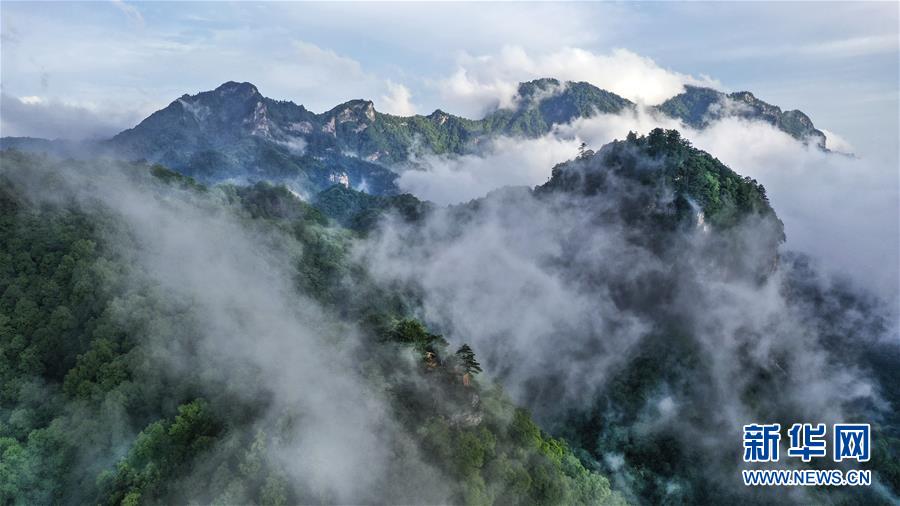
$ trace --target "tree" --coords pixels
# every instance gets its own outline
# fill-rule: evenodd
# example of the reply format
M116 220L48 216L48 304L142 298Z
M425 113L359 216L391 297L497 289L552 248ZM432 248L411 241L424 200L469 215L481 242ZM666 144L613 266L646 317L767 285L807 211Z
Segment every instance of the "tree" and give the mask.
M583 141L579 146L578 150L579 152L578 159L584 159L593 156L594 152L593 150L587 149L587 144Z
M468 344L463 344L456 353L456 355L462 364L464 371L463 380L464 384L468 386L470 383L471 377L481 372L482 368L475 358L475 353Z

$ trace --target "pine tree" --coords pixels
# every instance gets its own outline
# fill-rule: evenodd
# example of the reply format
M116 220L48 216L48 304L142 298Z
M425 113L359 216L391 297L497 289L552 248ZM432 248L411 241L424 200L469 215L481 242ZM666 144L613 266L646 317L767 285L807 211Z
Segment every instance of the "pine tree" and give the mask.
M456 353L456 355L462 364L463 368L465 372L463 376L463 382L467 387L470 383L471 377L483 371L475 357L475 353L468 344L463 344Z
M580 158L584 158L585 156L587 146L586 142L582 142L579 147L578 149L579 153L578 157Z

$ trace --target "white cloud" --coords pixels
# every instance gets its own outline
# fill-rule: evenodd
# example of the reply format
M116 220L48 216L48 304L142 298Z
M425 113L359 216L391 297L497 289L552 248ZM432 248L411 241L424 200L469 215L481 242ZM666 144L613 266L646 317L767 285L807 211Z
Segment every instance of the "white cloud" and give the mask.
M452 204L466 201L483 196L487 191L505 186L534 185L546 181L551 167L560 161L573 157L577 152L578 143L574 140L566 140L546 136L538 139L527 140L505 137L494 139L478 154L460 156L426 155L415 161L419 168L407 170L401 174L398 183L402 190L416 195L421 198L441 204Z
M516 93L518 81L514 79L503 79L496 77L478 77L477 73L461 66L451 75L438 83L443 100L452 111L470 117L477 118L482 116L486 112L497 107L510 107L514 102L514 97ZM482 59L474 59L473 61L484 60Z
M282 464L285 477L305 496L301 502L333 502L341 504L447 504L444 477L420 459L404 428L397 422L379 384L371 382L356 365L359 335L353 324L345 323L294 287L295 267L303 259L300 245L274 229L244 220L236 210L221 206L225 196L216 189L204 195L172 188L159 191L149 174L130 167L98 162L82 166L34 164L27 169L8 173L17 191L38 202L65 202L90 215L99 210L110 223L103 245L122 257L130 268L123 272L135 293L165 293L155 310L184 326L176 333L145 329L135 331L153 368L202 390L210 397L222 394L221 386L227 380L228 395L240 400L265 399L253 416L258 430L271 430L274 420L297 413L280 434L279 444L263 450ZM242 422L233 427L235 437L241 438ZM189 335L191 351L179 349ZM406 481L398 486L394 477L403 475ZM45 184L51 173L54 185ZM189 315L180 321L174 315Z
M800 44L750 45L721 50L721 54L733 58L771 58L775 56L811 57L820 58L849 58L894 53L898 51L897 33L884 33L875 35L865 35L822 40Z
M858 153L858 157L828 154L803 144L766 123L730 118L716 121L703 131L691 129L670 118L657 117L639 108L636 112L595 116L557 127L552 133L537 139L496 139L478 156L447 157L427 156L417 160L424 170L404 172L398 181L402 188L426 199L441 203L457 203L472 199L506 185L536 185L545 182L555 164L575 156L578 143L584 141L594 150L615 139L622 139L631 131L645 134L654 127L676 128L697 147L710 153L741 175L753 177L765 186L773 207L785 224L788 248L812 255L830 272L846 275L890 301L900 300L900 248L897 233L900 228L900 182L898 178L896 153ZM837 136L827 133L835 147L850 147Z
M756 266L769 271L779 233L768 220L749 220L732 230L728 249L702 232L666 232L654 246L635 238L636 227L621 210L647 205L642 190L651 202L663 197L635 182L609 175L594 195L546 193L536 197L523 189L498 192L473 207L440 209L413 226L389 219L360 246L360 257L366 260L376 280L412 286L421 297L423 316L453 343L470 342L479 353L487 373L498 379L516 400L530 407L542 421L563 422L567 408L586 409L610 377L625 378L634 349L658 351L654 334L669 342L672 321L687 333L702 363L673 361L669 373L685 368L670 392L663 381L657 394L645 399L651 411L636 424L639 431L658 425L702 432L705 443L701 446L719 453L724 442L733 441L741 421L754 418L754 412L776 412L771 406L788 402L802 417L812 413L827 419L838 418L844 402L872 396L870 385L851 368L825 373L828 357L816 335L817 330L785 294L780 270L761 283L756 270L722 268L726 265ZM759 371L777 369L780 396L770 397L765 406L744 403L740 393L758 380ZM700 426L682 426L677 417L665 417L678 409L706 411L706 406L716 406ZM601 407L615 413L615 400L606 397ZM633 423L626 418L615 418L617 430ZM650 171L655 161L647 160L641 166ZM672 342L664 346L675 351L681 346Z
M804 54L819 54L831 57L839 56L846 57L862 56L883 53L896 53L898 49L897 33L886 33L884 34L859 36L837 39L801 46L798 51Z
M298 63L314 67L326 71L330 74L342 74L346 78L360 77L363 73L361 63L353 59L339 54L331 50L322 48L314 44L300 40L295 40L292 44L297 56Z
M826 147L831 150L841 153L850 154L854 153L855 149L851 143L842 137L832 131L821 128L820 129L826 136Z
M121 130L126 126L134 124L142 118L142 112L131 110L99 110L91 104L68 103L56 99L37 96L27 96L18 98L2 93L0 97L0 108L2 112L0 119L0 135L5 136L19 136L72 139L77 140L103 138L111 136Z
M473 56L465 53L460 55L456 72L433 84L440 87L444 99L467 115L476 116L493 107L511 105L519 82L545 77L554 77L561 80L585 81L639 103L656 104L681 92L685 84L721 87L718 82L706 76L696 77L662 68L651 59L625 49L615 49L606 55L575 47L567 47L556 51L541 53L530 53L518 46L506 46L496 55Z
M830 271L849 275L859 283L884 296L895 305L900 298L900 247L898 235L900 228L900 182L898 178L896 153L862 153L857 157L829 154L801 144L789 136L764 123L727 119L716 123L707 131L687 133L697 146L713 154L740 174L755 178L766 187L773 207L784 222L788 247L811 255Z
M136 6L125 2L122 0L111 0L111 3L125 15L132 26L142 28L145 26L145 21L142 15Z
M401 116L409 116L416 113L416 108L411 100L412 95L409 89L405 86L391 81L386 81L387 93L382 95L378 103L376 103L376 109L383 112Z
M413 165L417 168L403 171L397 183L402 189L424 199L441 204L455 204L480 197L492 190L505 186L533 186L546 182L554 165L578 155L578 146L582 141L587 142L589 148L597 148L616 138L622 139L631 131L646 132L657 126L676 128L680 126L677 121L666 118L658 118L639 108L636 112L617 115L606 114L586 119L579 119L570 124L556 126L553 132L535 139L500 137L490 140L476 153L459 156L435 155L429 154L413 159Z

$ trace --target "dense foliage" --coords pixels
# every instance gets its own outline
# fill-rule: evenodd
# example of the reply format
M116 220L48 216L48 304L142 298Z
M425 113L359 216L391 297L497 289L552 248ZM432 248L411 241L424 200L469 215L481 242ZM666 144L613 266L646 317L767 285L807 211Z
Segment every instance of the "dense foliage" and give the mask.
M0 178L0 467L0 504L102 503L127 505L178 502L283 504L334 501L294 485L280 460L272 456L301 420L290 413L264 420L265 395L238 396L238 387L255 391L263 385L233 385L234 372L206 370L192 328L194 308L152 283L129 256L129 232L115 214L102 206L87 208L68 199L59 177L67 170L88 170L90 163L54 161L3 151ZM347 257L352 232L327 226L326 217L282 188L264 184L207 188L158 166L119 164L111 169L132 174L148 194L165 195L176 187L242 219L248 227L260 227L290 237L301 249L295 269L298 289L360 328L366 343L360 370L390 401L390 410L425 458L448 478L449 501L473 504L593 504L619 501L604 477L587 469L564 442L542 432L524 410L514 407L498 387L474 379L479 370L472 348L460 355L447 351L448 343L412 318L402 298L373 287ZM35 202L21 183L40 173L40 194L60 196ZM171 365L172 359L193 365L185 370Z
M312 202L315 207L344 227L361 232L365 232L373 228L381 217L388 213L393 213L408 221L415 221L423 218L432 208L431 203L423 202L410 194L405 194L393 196L377 196L358 191L339 185L335 185L315 195Z
M532 409L542 426L569 442L591 466L604 470L629 499L646 504L890 504L897 489L897 377L900 360L895 344L880 341L891 334L891 323L877 304L847 287L825 285L804 258L783 253L784 229L759 182L739 175L708 154L692 147L677 131L656 129L644 136L632 135L555 167L549 182L534 189L508 187L468 203L441 210L421 224L391 230L372 255L377 261L397 263L384 268L390 281L407 284L440 329L475 329L464 337L479 351L486 369L505 375L504 384L519 387L515 398ZM807 489L794 494L773 488L743 486L740 481L740 419L769 420L787 426L798 421L821 417L835 406L844 418L873 423L874 459L861 467L874 470L877 486ZM860 383L846 398L830 390L845 388L850 378ZM410 275L394 275L394 268L413 262L426 264L406 267ZM458 315L474 315L486 324L470 324ZM831 467L819 460L811 468Z
M897 349L871 338L889 333L889 323L878 310L878 301L866 299L848 287L836 286L823 290L805 256L778 253L778 246L784 239L783 225L771 208L762 185L750 178L742 177L708 154L692 147L677 131L656 129L645 136L633 135L556 167L550 181L534 191L545 200L566 193L618 199L613 212L632 229L645 232L631 241L646 245L675 271L653 277L654 297L635 299L626 289L609 280L621 293L617 301L621 310L635 309L651 313L655 328L613 374L615 379L593 400L574 410L554 427L578 447L586 449L599 460L609 455L621 456L627 466L628 486L646 503L719 504L741 500L768 502L774 497L737 495L729 485L709 479L708 465L721 470L733 465L725 456L715 463L674 428L650 432L628 429L644 423L649 403L662 392L693 399L696 405L685 411L686 423L699 427L707 423L696 392L713 376L707 353L683 314L669 314L672 296L679 291L679 270L695 268L682 258L682 234L698 227L710 226L722 241L709 249L691 252L710 264L721 262L731 276L747 275L760 281L773 274L778 263L785 278L786 300L807 317L802 323L834 357L829 365L837 370L861 368L873 376L881 394L892 407L899 403L896 373L900 360ZM864 420L877 420L878 439L871 468L892 490L898 490L898 421L895 409L859 404L852 410ZM782 376L757 370L738 395L767 416L797 408L778 407L764 392L775 392L793 380L787 372ZM831 489L828 495L814 495L816 500L836 504L887 504L890 500L875 491L864 489ZM733 230L749 224L754 232L748 246L738 247L741 233ZM740 251L763 251L761 263L736 260L758 256ZM587 270L573 267L579 275ZM753 334L749 327L740 331Z
M350 346L354 373L365 379L366 396L385 400L385 413L404 438L387 443L393 459L434 468L434 491L408 490L403 468L392 469L397 491L378 491L371 502L429 501L474 504L682 504L766 503L785 498L774 491L750 491L732 486L733 454L686 443L685 428L719 431L708 412L715 367L693 321L717 310L712 302L687 315L685 298L708 295L697 280L706 275L752 291L776 274L784 276L783 295L833 357L832 365L869 374L888 408L863 404L852 409L878 431L871 463L880 488L813 490L800 498L833 504L884 504L887 490L900 491L900 423L891 407L900 403L900 356L866 337L883 334L886 324L872 309L874 303L838 286L824 291L803 257L779 254L784 231L759 182L742 177L671 130L654 130L642 137L634 134L554 168L551 179L538 189L503 189L467 204L441 210L410 195L376 196L330 181L330 159L304 155L323 168L319 190L306 203L284 185L239 182L210 186L157 164L62 161L5 150L0 159L0 504L152 504L156 503L279 504L340 502L332 495L297 482L280 450L293 444L309 414L291 408L272 410L275 400L252 364L223 369L203 354L198 317L202 303L169 291L135 259L136 233L116 210L102 203L111 189L101 180L73 191L66 175L96 170L122 173L143 198L180 203L226 217L287 252L292 295L301 306L312 300L337 324L320 327L318 338L337 349ZM478 354L487 345L470 336L443 337L424 317L424 295L418 287L379 281L353 250L387 221L412 229L412 236L396 235L400 249L445 248L441 233L455 240L483 221L507 213L519 224L552 215L551 228L563 237L540 267L584 293L603 293L618 313L646 318L648 331L602 373L609 379L573 406L561 404L566 374L537 376L528 384L535 407L552 407L553 417L534 418L481 372L505 370L506 352ZM452 153L487 126L437 113L426 117L394 118L369 111L370 102L357 101L329 113L341 138L375 151L413 140L408 121L424 133L429 150ZM549 126L535 118L630 106L594 89L544 80L523 84L521 109L490 127L535 136ZM786 422L796 419L792 400L764 396L792 384L790 355L762 365L749 360L735 366L747 380L728 391L754 410ZM604 328L563 321L551 336L575 344L580 333L590 334L594 348L578 349L578 359L590 362L622 320ZM608 258L587 247L591 235L622 239L626 253L656 262L647 272L613 252ZM684 403L682 427L647 425L660 399ZM298 124L319 117L292 104L265 102L272 117ZM763 328L742 324L736 332L747 350L777 331L775 323ZM555 105L525 99L553 92L562 100ZM446 220L435 232L426 226L437 215ZM459 120L449 138L438 126ZM230 93L257 93L236 84ZM552 353L542 365L564 359Z

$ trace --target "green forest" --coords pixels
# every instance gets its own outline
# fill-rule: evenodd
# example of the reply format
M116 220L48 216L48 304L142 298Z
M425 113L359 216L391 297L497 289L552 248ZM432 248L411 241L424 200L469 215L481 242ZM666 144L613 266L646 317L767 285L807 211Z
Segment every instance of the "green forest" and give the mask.
M888 326L868 300L838 286L823 290L803 257L778 252L785 231L759 182L739 175L671 130L655 130L588 151L554 168L548 182L533 189L502 190L468 203L442 208L406 195L374 196L335 184L304 202L284 186L267 183L205 185L157 164L68 159L4 150L0 157L0 504L265 504L385 503L390 504L751 504L779 502L778 492L735 489L726 477L738 467L731 453L685 442L702 429L714 444L733 429L708 412L738 407L787 422L806 409L794 377L806 373L786 320L812 329L811 347L830 361L866 378L889 408L862 397L841 405L853 416L872 421L877 434L871 463L881 489L814 489L796 500L827 504L887 504L900 488L900 422L890 407L900 401L897 373L900 358L866 338ZM384 258L412 270L411 262L443 264L441 255L466 239L483 228L509 238L545 234L558 241L537 264L573 290L607 313L602 324L564 321L546 333L551 349L515 396L502 387L522 358L514 338L501 332L463 336L442 319L441 289L384 275L392 269L364 256L389 245ZM760 292L788 302L758 326L741 322L740 310L716 320L721 286L756 297ZM736 335L730 354L751 357L760 342L775 349L773 361L730 362L714 354L720 335L706 319ZM567 403L572 381L567 360L605 374L603 384L586 386L577 406ZM680 432L664 416L675 400L690 409L692 429ZM631 324L640 336L615 347ZM721 377L736 378L726 391L715 390ZM782 399L767 398L766 391L789 391ZM543 354L548 343L528 343ZM482 273L487 287L491 257Z
M253 503L269 505L330 502L335 499L295 486L265 449L281 443L302 421L299 413L281 413L276 419L260 420L267 410L263 398L255 402L229 393L228 378L204 373L204 356L192 355L191 306L179 304L152 283L136 282L141 276L127 256L129 233L111 212L83 209L64 198L53 202L32 202L15 181L24 173L40 173L41 192L65 194L56 172L87 170L90 163L63 162L3 151L0 189L0 399L0 504L54 504ZM333 227L322 212L292 197L284 188L265 185L206 188L159 166L116 164L112 169L130 173L144 192L162 194L175 188L248 224L287 234L302 252L294 266L296 287L361 332L368 359L356 364L373 389L387 400L391 416L415 445L413 449L440 473L450 501L471 504L617 504L623 502L604 476L586 468L566 443L539 429L526 411L513 405L498 385L480 379L476 353L466 344L457 351L411 316L400 294L381 293L347 257L355 232ZM158 354L161 341L192 365L177 375L166 369ZM246 388L264 390L265 385L242 385Z

